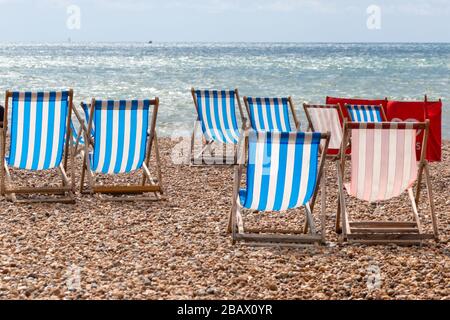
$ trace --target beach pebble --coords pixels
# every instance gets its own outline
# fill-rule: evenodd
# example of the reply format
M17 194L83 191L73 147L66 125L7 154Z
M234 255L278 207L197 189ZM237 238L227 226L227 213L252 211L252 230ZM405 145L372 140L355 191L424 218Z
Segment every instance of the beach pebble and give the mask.
M421 247L351 245L339 242L333 219L336 213L337 197L335 164L327 163L327 213L326 230L327 246L315 248L246 247L240 244L232 245L230 236L226 231L233 190L233 168L176 166L172 163L170 157L174 142L164 138L159 140L162 157L162 169L166 200L158 202L106 202L95 196L77 194L77 205L53 204L16 205L3 200L0 207L0 298L5 299L221 299L235 300L258 299L450 299L450 265L450 144L445 142L442 163L431 163L430 169L439 224L440 242L428 241ZM412 221L413 217L407 194L377 209L355 200L348 201L348 208L355 219L405 220ZM247 228L301 229L304 224L304 210L294 210L289 212L271 213L246 212L244 217ZM12 174L20 180L37 186L46 181L59 181L57 172L34 173L30 175L13 169ZM137 172L130 175L108 176L99 178L99 182L107 184L112 182L126 184L141 181L142 176ZM430 232L432 228L430 216L427 212L421 215L424 230ZM319 228L320 200L316 205L314 217ZM82 160L79 156L76 160L77 183ZM427 210L425 190L420 203Z

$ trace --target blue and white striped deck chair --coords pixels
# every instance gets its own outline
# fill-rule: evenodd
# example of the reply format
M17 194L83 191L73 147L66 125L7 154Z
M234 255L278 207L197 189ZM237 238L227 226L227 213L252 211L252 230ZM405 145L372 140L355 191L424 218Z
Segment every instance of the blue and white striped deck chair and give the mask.
M70 126L70 120L72 111L73 91L36 92L6 92L5 116L4 125L2 129L2 156L5 162L1 169L1 179L2 193L10 197L12 201L23 202L74 202L73 192L74 178L72 163L72 181L68 179L66 173L68 161L70 143L66 143L70 138L71 131ZM22 170L41 171L53 169L58 169L63 181L61 186L55 187L12 187L9 167ZM44 195L59 195L60 197L17 199L18 194L23 195L39 194ZM8 112L11 107L11 125L9 149L6 148L6 132L8 132ZM11 99L11 106L9 104Z
M196 90L192 88L192 94L198 117L194 129L191 142L190 163L196 165L212 165L235 164L236 160L235 158L237 146L240 140L241 134L236 114L236 105L238 106L242 123L242 128L245 128L245 120L242 109L239 96L238 89L232 90ZM204 139L200 152L194 151L195 145L195 136L199 125ZM233 146L226 149L224 154L223 146Z
M265 131L288 132L299 130L300 126L295 113L295 108L291 97L285 98L262 98L244 97L244 102L246 106L251 126L254 131ZM294 122L294 126L291 125L290 114L292 114L292 118Z
M330 137L330 133L278 132L258 132L251 130L245 140L248 151L247 160L240 159L240 164L235 169L235 178L233 202L229 223L229 230L233 236L233 242L238 241L274 243L305 244L323 242L324 238L325 188L322 177L326 156L326 152L319 154L319 147L322 141L325 141L325 152L328 147ZM243 224L242 213L243 209L262 212L279 212L299 208L304 206L306 214L306 222L310 233L305 235L304 231L294 230L287 231L254 229L246 231ZM313 216L314 203L320 184L322 189L322 212L321 216L322 234L317 234ZM246 189L240 189L242 174L246 167Z
M387 122L387 119L383 107L380 105L349 105L345 105L348 112L350 119L348 119L352 122L368 123L372 123Z
M86 169L88 173L88 180L91 193L118 195L143 195L134 197L107 198L107 199L124 201L133 200L159 200L163 192L160 165L160 157L156 132L156 122L159 104L159 98L152 100L92 100L88 117L89 121L87 128L84 132L84 140L90 142L85 145L85 155L81 179L81 194L85 191L84 181ZM142 183L137 185L111 186L95 184L95 174L112 175L131 173L137 170L143 170ZM149 169L150 165L151 153L153 146L155 150L157 178L152 177ZM156 198L147 196L147 193L155 194ZM93 134L93 139L88 135Z

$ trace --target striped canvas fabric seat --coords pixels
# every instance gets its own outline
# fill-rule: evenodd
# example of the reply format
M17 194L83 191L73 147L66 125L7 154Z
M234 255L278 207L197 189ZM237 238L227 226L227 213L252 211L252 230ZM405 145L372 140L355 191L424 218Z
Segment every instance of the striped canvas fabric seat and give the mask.
M386 121L384 114L382 110L382 106L358 105L346 105L347 110L351 120L354 122L373 123Z
M418 176L418 170L415 147L416 141L416 131L413 127L413 123L403 124L404 128L399 130L399 124L395 123L390 123L388 129L380 123L370 125L361 123L361 128L352 130L351 182L345 186L349 194L361 200L372 202L376 202L391 199L400 195L406 190L412 187Z
M337 154L340 150L343 138L343 131L341 121L339 114L339 110L337 105L304 105L310 124L311 129L316 132L331 132L331 137L329 147L329 152L333 154Z
M198 107L198 115L202 130L204 135L207 140L226 144L238 144L240 133L235 111L236 105L236 95L234 90L221 91L217 90L194 90Z
M258 131L264 131L287 132L293 131L297 128L292 128L289 115L290 114L289 107L289 98L256 98L248 97L244 98L249 114L250 122L252 129Z
M425 158L426 151L422 150L421 159L417 163L416 154L416 142L417 132L422 129L425 133L421 143L426 144L430 125L429 121L422 123L392 123L388 122L376 123L344 122L344 143L352 138L352 145L350 183L345 183L347 172L345 165L346 158L342 158L341 162L336 164L338 174L339 194L339 209L336 216L336 224L338 232L342 231L343 239L353 243L376 244L396 243L405 245L421 244L423 240L432 239L439 241L438 225L433 200L433 195L428 164ZM384 202L398 197L404 193L408 195L411 203L412 219L403 219L403 212L392 210L384 213L391 216L384 221L380 221L378 210L374 210L372 214L376 219L353 220L345 204L353 198L369 203L376 203L379 209L378 202ZM425 231L420 220L424 213L425 207L427 207L433 226L433 232ZM419 206L421 195L422 181L427 188L427 205L422 208ZM346 192L352 197L344 197Z
M44 170L56 168L61 164L63 158L64 148L64 143L66 135L69 101L69 91L64 91L60 92L12 92L12 98L11 135L10 152L7 164L18 169L39 170Z
M249 135L249 148L247 172L247 188L240 191L240 202L244 208L261 211L281 211L302 206L309 202L315 191L317 179L319 146L321 139L321 133L313 133L263 132L252 131Z
M147 132L149 124L149 114L150 100L131 100L127 101L123 100L118 101L110 100L100 100L95 101L93 118L94 137L95 143L93 152L90 156L92 170L97 173L110 174L127 173L141 168L146 156L147 138Z

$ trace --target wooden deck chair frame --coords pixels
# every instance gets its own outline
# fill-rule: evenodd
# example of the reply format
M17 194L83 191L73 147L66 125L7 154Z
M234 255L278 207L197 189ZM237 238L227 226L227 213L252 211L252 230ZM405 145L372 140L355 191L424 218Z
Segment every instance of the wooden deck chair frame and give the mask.
M82 138L84 142L84 132L88 130L87 126L89 123L88 119L83 118L75 106L73 108L73 112L80 125L79 128L76 133L77 133L76 138L74 142L75 146L75 155L77 155L83 152L84 152L84 147L80 147L81 141ZM87 109L86 113L90 113L90 104L85 105ZM83 110L83 106L85 104L81 101L80 106ZM90 134L90 139L91 143L93 143L93 139L91 135Z
M288 102L289 108L290 108L295 127L297 131L300 131L300 123L297 117L295 110L295 105L291 96L289 96L288 98L287 96ZM250 107L247 96L243 96L245 97L243 98L247 113L248 117L249 118L247 119L251 119ZM249 127L250 125L251 127L250 120L249 121Z
M73 125L72 131L74 131L74 133L72 133L72 138L71 140L74 146L73 150L74 156L76 156L81 153L83 149L78 147L82 144L82 137L84 132L83 129L84 124L84 120L77 117L80 125L78 131ZM75 106L73 109L75 115L77 112Z
M382 122L388 122L388 120L384 109L382 105L369 105L374 107L380 108L380 113L382 120ZM370 106L368 105L352 104L344 104L344 107L347 111L348 109L348 107L355 106ZM357 121L352 121L352 119L350 115L349 114L348 121L349 122L355 122ZM342 114L342 111L341 112Z
M239 242L246 245L255 246L297 247L302 247L316 244L321 244L325 243L326 198L326 184L323 178L325 171L326 152L321 154L318 164L318 171L316 184L313 196L310 202L304 206L306 217L306 223L308 227L295 230L286 230L249 228L245 228L242 213L242 209L239 203L239 193L243 172L247 165L246 160L248 153L244 151L239 153L239 164L235 166L234 173L233 199L228 221L228 226L227 230L232 236L232 244ZM320 216L321 228L321 232L318 234L314 220L313 214L319 188L321 189L321 211ZM330 139L330 133L321 133L321 140L325 141L324 151L327 150ZM248 130L246 130L242 149L248 150Z
M150 106L153 106L150 130L148 134L146 154L145 159L142 165L142 182L138 185L117 185L109 186L99 185L95 183L95 174L91 169L91 165L89 157L89 147L94 148L95 140L88 134L92 131L95 106L95 98L91 102L89 119L87 128L82 122L81 117L79 120L82 125L85 143L84 148L83 164L81 176L80 193L84 193L104 195L111 195L104 197L100 196L102 200L113 201L155 201L163 199L164 190L162 184L162 179L160 154L156 129L156 123L159 104L159 98L150 101ZM153 147L155 150L157 176L157 180L152 177L149 169L150 165L151 153ZM86 190L84 181L87 172L89 190ZM146 192L155 196L145 196ZM78 118L80 115L76 112Z
M339 193L339 205L342 213L342 222L343 240L350 243L373 244L385 244L390 243L402 245L416 245L420 244L425 240L433 239L439 242L439 236L431 183L428 163L426 159L426 148L429 135L429 120L423 123L414 123L412 128L418 130L424 130L423 145L420 161L418 165L418 176L416 184L416 192L414 196L413 188L409 188L408 192L412 207L414 222L404 221L400 222L380 221L352 221L346 208L345 189L344 191L345 158L341 158L341 163L336 163L338 175ZM418 210L423 175L425 175L425 181L433 230L432 234L423 232ZM351 137L351 130L361 128L362 123L357 123L344 121L344 141L348 141ZM389 128L390 123L382 123L383 128ZM338 215L337 220L341 219Z
M197 119L194 125L194 128L191 137L191 142L189 154L189 162L190 166L202 167L203 166L225 166L236 165L238 159L237 152L239 144L242 142L242 133L238 144L234 146L234 154L231 159L225 155L225 157L204 157L204 153L208 150L209 154L213 154L213 146L216 141L208 141L202 131L202 147L201 151L194 155L195 138L196 132L200 129L199 127L200 120L198 102L196 94L196 89L192 86L191 92L197 114ZM235 97L237 101L242 123L242 132L246 131L246 126L247 120L244 115L238 89L236 87L234 90L235 93ZM199 158L203 161L199 164L196 163Z
M311 132L316 132L309 109L335 109L343 123L345 119L339 104L314 104L316 105L304 103L303 106L308 123L308 130L313 131ZM347 145L347 146L343 152L342 147L343 140L342 139L341 147L336 155L329 155L325 153L328 160L333 162L335 161L339 162L341 160L342 154L346 154L346 159L351 156L347 153L350 147L350 140ZM337 217L336 222L337 222L335 227L336 232L340 233L341 229L339 219ZM338 204L336 216L339 217L341 215L340 211L340 207ZM343 124L339 124L342 129L342 137L344 134ZM308 229L308 224L305 224L305 233ZM322 145L320 147L322 153ZM315 201L315 198L312 199Z
M44 203L48 202L53 203L75 203L74 191L75 181L73 152L71 152L71 148L72 130L70 125L73 106L73 90L69 88L69 98L68 113L66 127L66 133L64 145L63 158L62 163L58 166L58 170L61 177L61 185L57 187L11 187L13 180L7 163L5 159L7 144L8 119L9 101L13 96L13 92L6 90L5 101L4 120L3 125L0 129L0 152L3 164L0 168L0 178L1 188L0 193L8 198L15 203ZM47 195L47 196L30 199L18 199L18 195L34 195ZM71 179L69 180L67 173L69 154L71 154ZM48 195L53 195L58 197L48 197Z

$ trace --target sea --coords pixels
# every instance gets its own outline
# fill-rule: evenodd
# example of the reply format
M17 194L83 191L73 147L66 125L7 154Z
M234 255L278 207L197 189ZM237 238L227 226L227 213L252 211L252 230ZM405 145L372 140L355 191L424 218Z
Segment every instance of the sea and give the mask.
M326 96L334 96L420 100L427 94L430 100L442 99L444 104L443 113L443 137L450 140L450 43L236 43L70 43L0 43L0 101L4 101L5 90L43 90L73 88L75 93L75 102L88 101L93 97L100 99L110 98L119 99L159 97L158 131L162 136L185 135L191 131L196 117L190 91L191 87L226 89L239 88L241 96L258 96L263 97L292 96L297 106L297 113L305 128L306 120L301 107L302 102L324 103Z

